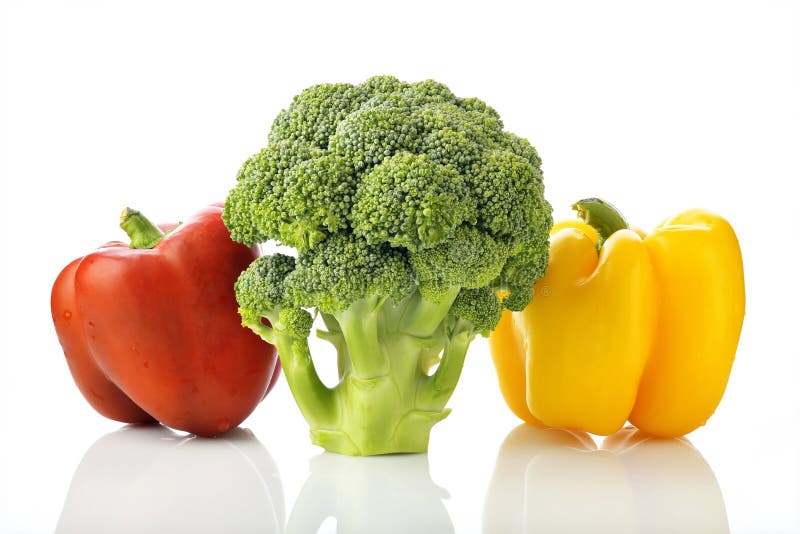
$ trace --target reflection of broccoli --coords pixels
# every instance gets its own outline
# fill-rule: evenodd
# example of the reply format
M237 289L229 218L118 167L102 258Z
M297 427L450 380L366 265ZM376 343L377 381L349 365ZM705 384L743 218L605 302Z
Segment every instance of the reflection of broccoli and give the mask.
M277 346L289 385L312 430L312 441L330 450L350 454L426 451L430 427L449 413L444 407L459 377L467 347L477 333L486 334L496 326L503 305L519 311L530 301L532 283L545 273L552 210L544 198L539 156L529 142L504 131L498 114L479 99L457 99L446 86L430 80L411 84L383 75L359 85L329 84L307 88L273 121L269 145L244 163L226 203L223 218L234 239L249 244L272 240L297 249L298 259L278 254L257 260L241 276L235 288L244 324ZM323 386L311 362L307 339L313 322L307 308L320 314L328 329L318 334L337 346L341 383L334 388ZM501 304L495 294L502 289L510 294Z

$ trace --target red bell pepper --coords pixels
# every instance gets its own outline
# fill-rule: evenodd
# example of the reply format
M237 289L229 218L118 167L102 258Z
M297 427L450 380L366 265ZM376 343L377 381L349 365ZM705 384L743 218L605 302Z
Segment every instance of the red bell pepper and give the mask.
M51 296L51 309L56 331L75 382L88 402L101 414L111 419L131 423L159 421L170 427L204 436L214 436L240 424L266 395L279 375L279 362L274 348L241 324L233 287L238 275L258 256L257 249L233 242L221 219L221 206L209 206L181 225L157 227L135 210L124 210L121 225L131 239L131 243L111 242L66 266L56 279Z

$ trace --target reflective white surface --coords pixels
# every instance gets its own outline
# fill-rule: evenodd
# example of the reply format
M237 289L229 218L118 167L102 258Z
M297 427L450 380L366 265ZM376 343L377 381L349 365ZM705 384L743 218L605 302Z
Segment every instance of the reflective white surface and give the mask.
M522 424L510 433L501 447L487 496L483 519L484 533L569 532L626 533L640 532L657 533L668 532L720 534L729 532L724 501L713 472L700 453L687 439L654 439L643 436L633 429L627 428L604 440L600 449L588 434L563 430L538 428Z
M326 519L334 518L337 534L363 533L398 533L424 532L451 533L455 530L443 501L449 494L431 480L427 455L419 454L360 458L324 453L311 459L309 476L295 502L287 526L287 534L318 532Z
M250 532L300 534L314 532L335 532L341 534L431 532L449 534L456 530L445 503L450 493L432 481L428 455L422 454L359 458L323 453L310 458L310 470L285 519L283 488L277 468L267 450L249 430L238 429L215 440L181 436L160 426L126 427L101 437L86 452L71 480L55 530L59 534L73 533ZM547 532L650 533L728 533L729 529L724 500L714 474L700 452L686 439L659 440L645 437L629 427L604 440L600 449L588 434L522 425L513 429L500 446L482 512L482 531L487 534ZM480 525L472 525L463 531L477 532Z
M282 532L284 521L284 503L283 490L275 463L261 443L248 430L236 429L215 440L181 436L161 426L124 427L101 437L86 452L72 479L55 531L59 534L174 532L210 533L229 532Z

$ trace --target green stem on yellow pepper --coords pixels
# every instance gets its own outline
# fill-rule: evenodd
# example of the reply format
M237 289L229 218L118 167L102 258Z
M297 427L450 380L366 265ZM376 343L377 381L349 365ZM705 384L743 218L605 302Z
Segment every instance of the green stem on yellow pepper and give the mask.
M598 198L587 198L578 201L571 206L581 220L595 228L600 236L600 240L598 244L598 250L606 240L616 231L629 228L628 224L618 209L608 202Z

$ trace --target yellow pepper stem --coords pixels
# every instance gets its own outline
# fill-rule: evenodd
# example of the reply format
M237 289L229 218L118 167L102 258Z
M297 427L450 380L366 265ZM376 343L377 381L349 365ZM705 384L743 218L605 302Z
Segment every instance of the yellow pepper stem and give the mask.
M628 224L618 209L608 202L598 198L587 198L578 201L571 206L577 213L578 217L585 223L590 225L596 229L600 237L598 244L598 249L616 231L629 228Z

